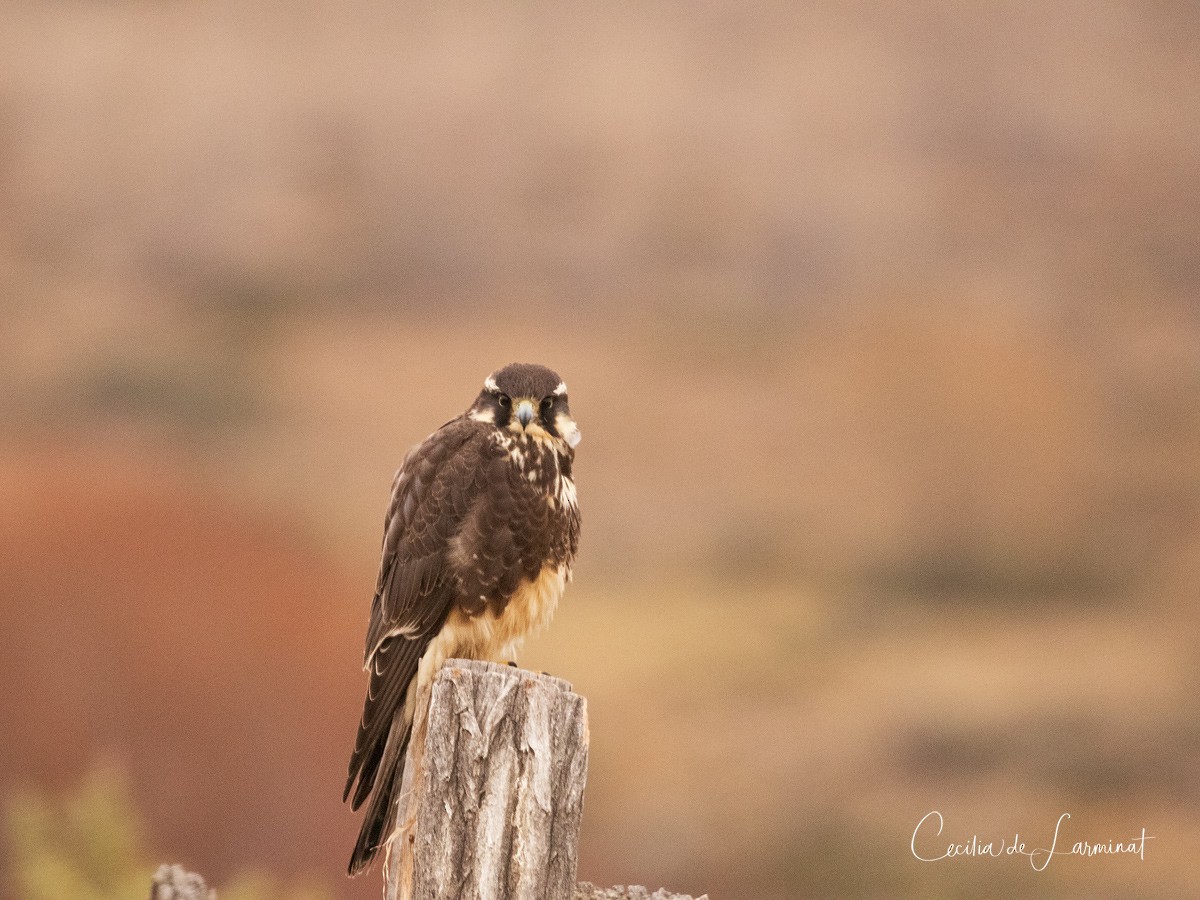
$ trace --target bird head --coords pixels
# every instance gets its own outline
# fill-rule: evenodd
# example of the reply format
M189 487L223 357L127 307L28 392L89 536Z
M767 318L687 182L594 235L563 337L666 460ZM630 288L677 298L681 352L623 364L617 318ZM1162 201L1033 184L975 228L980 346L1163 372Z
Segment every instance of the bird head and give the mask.
M485 379L483 389L469 411L471 418L489 423L515 434L542 440L560 440L572 449L580 442L580 431L570 413L566 385L554 371L539 365L514 363L496 371Z

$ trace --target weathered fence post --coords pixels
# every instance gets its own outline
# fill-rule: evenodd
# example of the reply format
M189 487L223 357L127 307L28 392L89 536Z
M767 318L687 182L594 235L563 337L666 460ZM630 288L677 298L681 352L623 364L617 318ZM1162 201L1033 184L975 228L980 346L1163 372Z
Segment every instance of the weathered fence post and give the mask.
M636 886L602 888L586 883L576 885L577 847L587 769L588 735L586 702L564 680L494 663L453 659L443 665L430 688L428 705L419 698L401 795L398 832L385 851L385 900L692 900L690 896ZM150 900L216 900L199 876L165 864L154 876Z
M393 900L571 900L575 889L577 846L587 768L588 738L586 702L562 679L486 662L453 659L446 662L433 682L427 720L415 722L406 771L409 793L400 799L402 827L385 868L386 898Z
M152 878L150 900L215 900L215 892L209 889L201 876L185 871L180 865L162 864Z

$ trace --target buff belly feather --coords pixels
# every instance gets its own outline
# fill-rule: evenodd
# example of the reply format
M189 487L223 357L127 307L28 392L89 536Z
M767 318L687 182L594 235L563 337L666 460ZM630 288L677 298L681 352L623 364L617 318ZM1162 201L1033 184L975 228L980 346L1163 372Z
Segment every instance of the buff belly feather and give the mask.
M432 682L434 677L446 659L464 658L503 662L514 658L525 638L543 629L553 617L569 576L568 567L546 565L533 581L523 580L498 617L487 605L478 615L469 616L457 608L451 611L444 627L429 644L419 662L417 676L408 687L405 714L406 723L411 723L417 693Z

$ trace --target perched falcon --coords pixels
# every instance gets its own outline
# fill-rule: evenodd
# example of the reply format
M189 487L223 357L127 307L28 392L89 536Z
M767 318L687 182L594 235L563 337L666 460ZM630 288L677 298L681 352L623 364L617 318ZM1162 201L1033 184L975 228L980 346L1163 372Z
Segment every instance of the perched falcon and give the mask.
M581 527L571 464L581 434L569 410L566 386L555 372L539 365L511 364L490 375L472 406L410 451L396 475L385 519L381 564L367 633L364 668L369 672L369 686L350 764L343 800L353 794L352 809L371 798L349 866L351 876L366 868L395 827L396 805L419 689L429 684L446 658L510 660L524 637L549 622L570 575Z

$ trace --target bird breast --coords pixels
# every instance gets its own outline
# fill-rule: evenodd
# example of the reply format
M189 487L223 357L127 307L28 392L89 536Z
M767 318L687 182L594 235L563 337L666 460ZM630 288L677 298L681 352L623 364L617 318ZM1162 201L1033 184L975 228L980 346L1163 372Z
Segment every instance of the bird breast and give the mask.
M458 657L503 662L513 658L526 637L544 628L553 616L564 590L569 574L568 564L546 564L534 580L522 579L516 591L499 612L489 605L473 616L458 608L452 610L443 628L430 643L421 659L418 682L427 684L445 660Z

